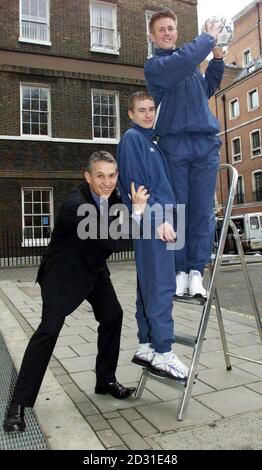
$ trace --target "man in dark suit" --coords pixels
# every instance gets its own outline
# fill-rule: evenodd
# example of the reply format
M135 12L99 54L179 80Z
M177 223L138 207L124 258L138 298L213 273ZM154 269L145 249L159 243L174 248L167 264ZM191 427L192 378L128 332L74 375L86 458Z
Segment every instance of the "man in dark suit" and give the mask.
M79 236L79 222L84 222L84 217L78 215L81 207L90 207L95 215L94 223L99 226L103 215L100 209L101 202L107 203L103 210L109 211L112 205L121 202L115 191L118 175L117 164L112 155L104 151L97 151L89 157L84 182L69 192L61 207L56 220L50 243L44 255L36 278L41 287L43 306L41 323L31 338L25 352L14 393L5 418L3 427L6 432L25 431L24 408L34 406L44 375L66 316L73 312L85 299L91 304L98 325L98 352L96 360L96 381L95 394L110 394L117 399L123 399L132 395L136 389L126 387L118 383L115 375L119 353L123 312L110 279L110 274L105 261L113 252L121 250L121 240L114 240L108 236L100 236L99 229L96 237ZM132 185L131 192L136 221L144 211L148 195L143 187L138 188L137 193Z

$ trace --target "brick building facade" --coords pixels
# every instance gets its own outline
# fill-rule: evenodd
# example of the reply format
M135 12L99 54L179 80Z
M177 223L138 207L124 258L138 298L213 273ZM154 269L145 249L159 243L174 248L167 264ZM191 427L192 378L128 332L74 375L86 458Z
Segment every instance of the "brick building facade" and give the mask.
M1 194L0 205L1 236L2 230L19 230L19 243L26 248L36 241L41 245L48 241L57 210L66 192L81 181L87 155L101 147L115 155L117 144L121 135L129 126L127 115L127 95L144 87L143 65L151 47L147 37L147 22L153 12L166 7L175 9L179 19L180 41L190 41L197 33L197 0L184 1L162 0L81 0L74 2L67 0L1 0L0 7L0 189Z
M226 59L226 67L225 76L220 89L213 100L211 105L220 122L222 143L221 152L221 161L235 166L239 173L237 193L233 210L233 215L258 212L262 212L262 44L261 40L262 34L262 1L252 1L246 8L239 12L234 18L235 31L234 40L229 47ZM217 196L219 204L218 209L222 209L225 203L228 183L226 174L218 181Z

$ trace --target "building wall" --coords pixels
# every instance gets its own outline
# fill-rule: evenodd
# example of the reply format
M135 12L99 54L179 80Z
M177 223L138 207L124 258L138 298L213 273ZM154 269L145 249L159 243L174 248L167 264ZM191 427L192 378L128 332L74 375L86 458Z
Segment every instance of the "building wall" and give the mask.
M103 0L117 5L117 25L121 38L121 47L118 55L94 52L90 52L90 23L89 0L75 1L73 9L71 0L50 0L50 21L51 45L43 45L23 42L19 41L19 0L1 0L0 5L0 128L0 189L2 197L0 203L0 214L1 228L11 229L22 228L21 187L52 187L54 191L54 217L67 191L81 181L87 155L101 147L116 155L116 143L92 141L91 89L113 90L119 92L120 130L121 135L129 126L127 111L127 98L130 93L144 88L143 64L147 56L146 20L145 15L146 10L155 11L164 8L173 8L179 16L179 44L190 40L197 35L197 0L182 1L164 0ZM21 137L20 124L20 83L26 84L49 85L51 92L51 136L44 138ZM65 139L73 139L71 143Z
M261 69L246 78L225 89L221 90L216 96L217 108L217 113L221 126L221 137L223 144L221 148L221 162L232 164L239 171L239 176L243 176L244 182L244 187L245 205L236 205L233 212L234 214L251 212L262 211L262 201L256 202L253 195L252 173L257 170L262 170L262 155L253 157L251 153L250 133L256 129L260 129L262 140L262 71ZM247 93L255 88L258 88L259 98L259 108L248 112L247 97ZM241 137L242 161L234 163L232 157L232 139L237 137ZM239 98L240 108L240 116L234 119L230 119L229 109L231 100ZM221 99L223 95L225 95L228 147L228 154L226 154L225 125L223 103ZM227 185L226 176L223 177L223 191L222 202L225 202ZM219 199L221 203L221 188L219 186L218 193Z
M89 76L75 73L64 73L62 74L57 71L51 71L39 73L35 69L31 69L29 75L27 70L20 67L8 66L9 72L2 70L0 84L0 91L1 95L0 106L0 110L2 118L0 125L0 131L2 135L20 136L20 84L28 84L49 85L51 92L51 133L53 138L82 139L92 139L91 89L96 89L117 91L119 93L120 109L120 115L121 133L128 128L127 107L128 94L143 88L145 83L141 82L136 84L129 80L129 83L121 83L121 80L108 82L102 81L100 76L98 80L91 80Z
M50 14L51 46L24 43L19 41L19 0L1 0L1 15L4 21L0 31L0 47L8 50L75 58L109 63L128 64L143 66L147 54L146 21L145 14L146 10L156 11L162 8L170 8L175 10L179 19L180 41L190 41L197 32L197 14L196 10L197 0L185 1L161 0L119 0L115 1L105 0L103 1L117 5L117 25L121 38L121 49L119 55L90 52L90 0L77 1L77 5L72 9L72 0L50 0Z
M234 62L238 65L243 66L243 59L242 54L245 50L250 49L252 54L253 59L257 58L262 52L261 47L262 47L259 35L259 28L260 30L260 35L262 38L262 21L259 25L259 14L262 20L262 1L260 0L259 3L253 2L243 10L244 14L242 15L236 15L236 18L234 22L235 27L234 40L230 46L227 56L226 61L229 64Z

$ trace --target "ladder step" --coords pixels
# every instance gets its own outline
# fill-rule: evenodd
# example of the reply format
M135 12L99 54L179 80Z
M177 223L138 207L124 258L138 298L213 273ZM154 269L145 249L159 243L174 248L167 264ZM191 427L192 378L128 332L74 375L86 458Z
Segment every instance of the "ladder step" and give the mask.
M157 375L152 372L147 370L146 373L148 377L153 379L163 384L163 383L170 386L181 388L185 387L187 383L187 379L183 380L177 380L166 377L162 377Z
M197 305L203 305L206 303L206 299L202 298L194 297L192 297L188 295L184 295L183 297L179 297L175 295L173 298L175 302L190 304Z
M197 337L196 337L192 335L184 334L182 335L176 335L174 339L174 342L182 345L188 346L194 348L197 341Z

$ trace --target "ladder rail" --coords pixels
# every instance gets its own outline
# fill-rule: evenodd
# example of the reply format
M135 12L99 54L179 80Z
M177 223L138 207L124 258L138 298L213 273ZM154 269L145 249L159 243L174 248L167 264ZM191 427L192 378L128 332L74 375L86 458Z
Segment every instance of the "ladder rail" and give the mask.
M187 384L184 392L178 414L178 420L182 420L183 418L184 411L187 407L191 394L195 375L201 352L202 344L204 340L211 309L216 286L215 284L219 269L221 265L229 224L233 206L236 189L237 188L238 174L237 170L229 164L223 164L218 167L220 171L225 169L230 172L231 179L230 190L228 196L224 219L222 225L219 242L214 262L214 266L211 274L208 291L208 295L201 318L197 335L197 342L194 349L192 358L191 367L189 372Z
M225 208L225 212L221 229L219 242L210 274L207 299L204 305L196 337L194 342L191 337L185 338L181 337L178 343L193 347L193 352L187 381L184 385L184 391L178 413L177 419L182 420L190 398L193 385L195 381L197 369L199 362L203 341L204 341L213 301L215 305L219 328L225 359L227 370L231 370L230 356L237 357L257 363L262 364L261 362L246 358L241 357L229 352L226 337L222 314L217 291L216 284L217 278L222 262L225 245L229 226L232 229L236 242L237 249L243 269L244 274L256 321L260 337L262 343L262 323L251 282L248 272L244 253L239 233L231 217L238 180L238 172L232 165L226 164L221 164L218 171L227 170L230 175L230 186ZM147 378L156 378L144 368L142 373L140 379L135 397L140 398L146 385ZM168 379L170 384L175 381Z

